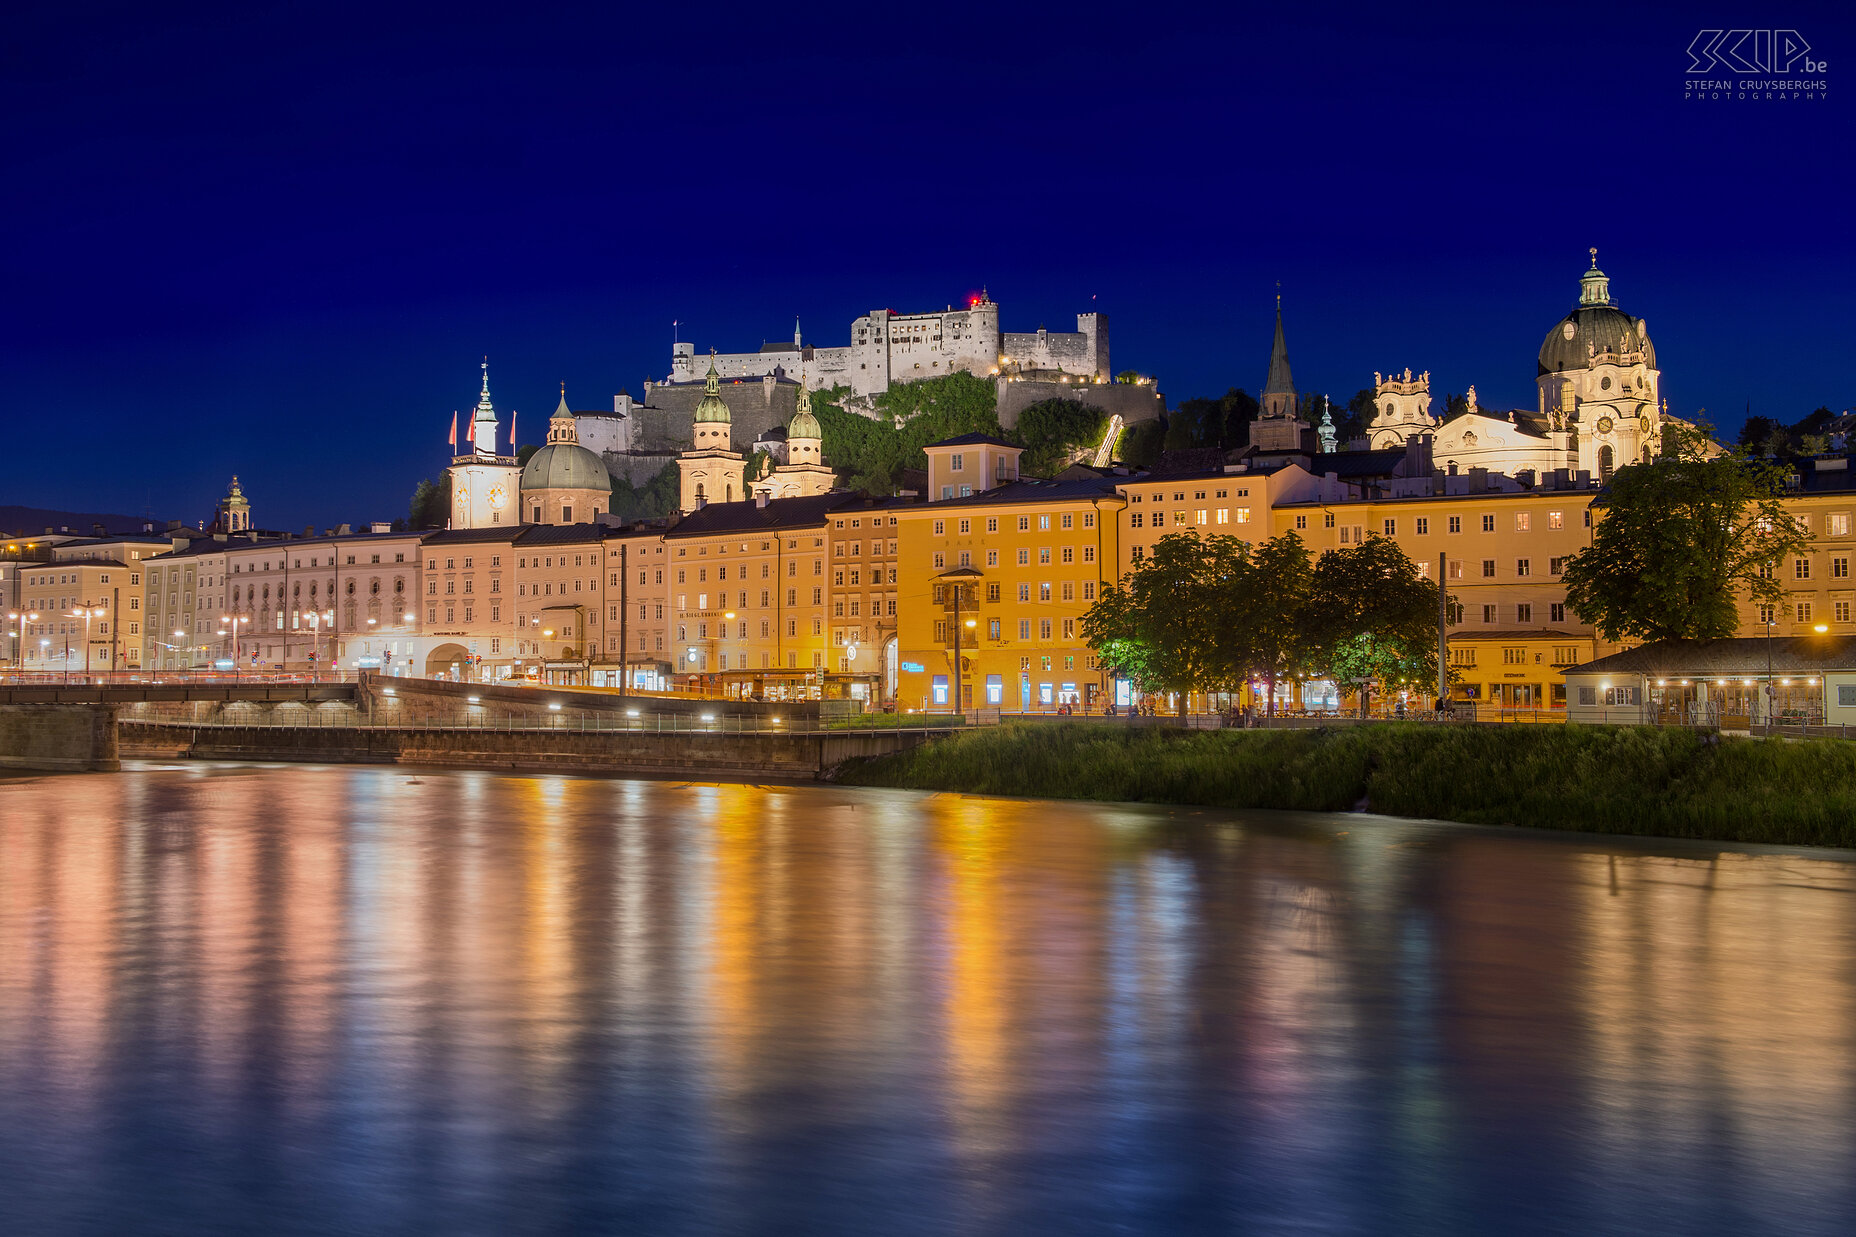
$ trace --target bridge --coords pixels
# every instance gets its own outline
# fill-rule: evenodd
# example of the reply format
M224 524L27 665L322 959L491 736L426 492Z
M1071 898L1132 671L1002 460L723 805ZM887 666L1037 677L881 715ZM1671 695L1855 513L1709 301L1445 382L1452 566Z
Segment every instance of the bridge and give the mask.
M286 760L457 765L510 769L817 778L851 758L898 750L946 732L946 726L846 727L821 716L821 702L762 702L632 694L573 688L513 687L362 675L357 681L321 683L227 676L184 681L31 682L0 685L0 767L60 771L117 770L123 757Z

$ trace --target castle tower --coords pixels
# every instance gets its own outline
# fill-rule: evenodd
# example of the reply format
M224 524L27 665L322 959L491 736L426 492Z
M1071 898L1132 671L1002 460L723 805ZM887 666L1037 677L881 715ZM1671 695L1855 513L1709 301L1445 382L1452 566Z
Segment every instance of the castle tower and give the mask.
M710 502L732 502L746 498L744 458L732 449L732 413L720 395L719 380L712 356L705 383L705 392L694 413L692 422L693 446L680 454L678 461L680 476L680 509L685 515Z
M483 362L480 398L469 427L468 441L470 448L457 454L449 470L451 482L451 529L465 529L520 524L519 485L521 470L514 457L497 454L498 421L487 383L487 359Z
M216 531L227 533L245 532L251 529L251 516L249 504L240 487L238 478L235 474L231 480L227 496L220 500L215 521Z

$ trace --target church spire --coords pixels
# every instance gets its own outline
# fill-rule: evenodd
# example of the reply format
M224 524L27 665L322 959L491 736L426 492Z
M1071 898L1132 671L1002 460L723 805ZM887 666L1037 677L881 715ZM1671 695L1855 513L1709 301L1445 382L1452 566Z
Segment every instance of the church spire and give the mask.
M492 401L488 384L486 355L482 363L482 381L479 402L474 413L470 440L478 454L487 455L495 454L497 438L497 417Z
M1267 379L1262 394L1262 416L1291 415L1295 412L1295 391L1286 346L1281 313L1280 293L1278 291L1274 334Z

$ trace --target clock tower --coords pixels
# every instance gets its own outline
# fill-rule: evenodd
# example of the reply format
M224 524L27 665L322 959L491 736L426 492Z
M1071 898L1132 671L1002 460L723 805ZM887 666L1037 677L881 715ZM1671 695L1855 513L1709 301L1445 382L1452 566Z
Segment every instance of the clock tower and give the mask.
M498 423L488 387L487 359L484 363L480 399L470 423L466 444L474 449L457 455L449 470L451 486L451 529L468 529L521 524L519 485L521 470L515 457L497 454Z

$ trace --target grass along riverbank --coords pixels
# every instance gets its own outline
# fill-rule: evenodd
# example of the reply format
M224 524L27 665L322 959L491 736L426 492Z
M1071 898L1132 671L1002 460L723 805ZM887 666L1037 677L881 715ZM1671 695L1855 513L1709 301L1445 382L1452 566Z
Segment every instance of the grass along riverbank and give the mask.
M1856 848L1856 744L1833 740L1786 741L1716 737L1679 729L1591 726L1445 726L1402 722L1323 730L1182 731L1079 721L972 728L899 754L863 761L839 771L843 783L1019 796L1332 811L1362 807L1378 813L1473 823L1748 842Z

